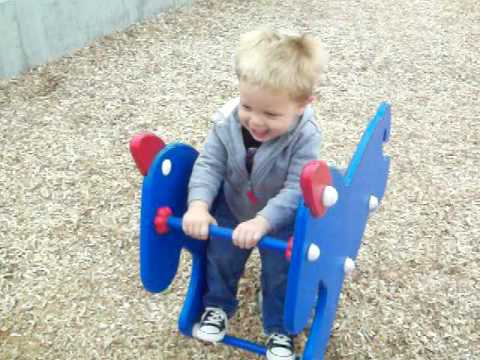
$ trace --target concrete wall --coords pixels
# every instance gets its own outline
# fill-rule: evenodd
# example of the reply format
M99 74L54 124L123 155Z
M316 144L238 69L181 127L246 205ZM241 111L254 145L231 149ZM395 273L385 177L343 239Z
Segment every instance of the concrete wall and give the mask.
M155 15L169 7L191 2L191 0L0 0L0 78L12 77L33 66L45 63L67 54L78 48L82 47L94 39L117 30L123 29L130 25L147 17Z

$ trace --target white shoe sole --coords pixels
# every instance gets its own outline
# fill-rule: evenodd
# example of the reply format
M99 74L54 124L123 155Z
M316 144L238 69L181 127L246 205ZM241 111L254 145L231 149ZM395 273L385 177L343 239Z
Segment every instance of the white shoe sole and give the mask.
M275 355L271 355L270 358L267 353L267 356L266 356L268 360L273 360L271 359L278 360L293 360L297 359L295 354L290 357L280 357Z
M214 343L221 342L225 336L227 334L225 333L213 334L205 333L201 331L200 332L199 325L195 324L192 330L192 336L200 340L207 342Z

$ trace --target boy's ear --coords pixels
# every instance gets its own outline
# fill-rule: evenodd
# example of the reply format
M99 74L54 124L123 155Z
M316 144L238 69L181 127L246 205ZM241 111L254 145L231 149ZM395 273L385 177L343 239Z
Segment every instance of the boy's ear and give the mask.
M312 95L307 98L307 99L302 102L299 111L299 115L303 114L304 111L306 107L312 103L316 100L316 97Z

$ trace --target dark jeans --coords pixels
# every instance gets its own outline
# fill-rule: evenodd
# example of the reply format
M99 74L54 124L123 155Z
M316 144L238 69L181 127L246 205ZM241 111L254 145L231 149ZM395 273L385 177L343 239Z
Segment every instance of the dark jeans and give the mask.
M221 307L230 318L237 308L238 302L236 298L239 281L244 271L246 262L251 253L252 249L246 250L235 246L231 240L211 237L207 247L207 290L204 296L204 306ZM282 251L259 248L262 266L261 278L263 301L263 323L264 329L267 334L274 332L286 333L283 324L283 314L289 264ZM213 214L220 226L234 229L239 223L234 217L224 199L223 194L220 194L216 201L216 207ZM289 236L293 234L293 223L279 231L268 235L277 238L287 240Z

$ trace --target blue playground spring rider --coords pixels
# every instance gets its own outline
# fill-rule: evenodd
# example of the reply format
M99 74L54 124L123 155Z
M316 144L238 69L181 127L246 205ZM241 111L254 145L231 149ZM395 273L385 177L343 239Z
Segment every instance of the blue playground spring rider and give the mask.
M306 327L315 309L309 336L300 359L310 360L323 358L335 317L337 305L345 275L353 271L369 213L377 208L386 188L389 168L389 158L383 154L383 144L389 140L391 117L389 104L382 103L364 133L346 172L342 172L321 161L312 161L304 167L301 177L303 198L297 212L293 237L288 243L266 236L259 242L258 246L282 250L290 261L284 313L285 328L292 334L298 334ZM192 337L192 327L198 322L203 311L202 297L205 284L206 242L190 238L182 232L182 217L186 210L187 188L192 168L198 154L191 146L177 143L166 146L161 139L150 133L142 133L134 137L130 144L130 150L140 171L144 176L141 204L140 239L140 269L142 282L146 290L157 293L168 288L177 271L181 249L186 248L192 255L192 273L189 287L179 319L179 328L182 334ZM222 342L265 356L265 347L246 340L227 335ZM210 233L231 242L232 229L210 225Z

